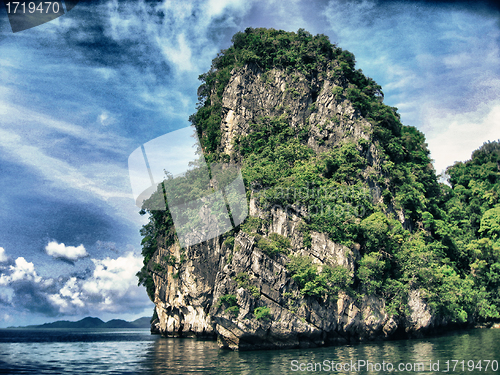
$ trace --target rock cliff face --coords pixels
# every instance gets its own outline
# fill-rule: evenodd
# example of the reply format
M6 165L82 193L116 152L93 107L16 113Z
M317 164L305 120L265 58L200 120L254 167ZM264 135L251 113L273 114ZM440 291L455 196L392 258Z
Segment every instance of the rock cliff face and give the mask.
M314 297L301 296L299 287L292 279L286 266L290 259L283 255L271 258L256 246L256 238L241 231L236 235L233 249L218 238L185 249L187 259L177 277L174 272L154 273L155 291L155 302L158 319L154 324L161 334L171 337L217 338L221 347L240 350L309 347L391 337L398 331L404 330L405 334L416 335L436 325L436 320L416 289L408 295L410 311L409 315L403 318L392 317L386 310L386 301L381 297L365 296L357 300L341 291L336 300L321 301ZM300 220L298 216L289 217L282 211L277 210L267 213L257 212L271 217L271 226L265 231L286 235L291 240L293 253L310 256L316 264L342 265L353 271L359 254L356 248L350 249L334 243L321 233L312 233L311 248L302 247L302 234L296 230ZM236 313L218 302L225 295L235 295L238 308ZM259 307L269 307L269 317L256 319L254 312ZM160 262L167 249L159 249L153 261ZM236 281L241 274L246 275L247 283ZM167 251L179 254L179 248L175 245Z
M256 196L259 186L250 192L249 215L260 220L253 231L240 230L181 250L177 243L167 248L159 247L148 264L154 283L154 299L158 320L154 322L155 329L166 336L217 338L221 347L241 350L256 349L310 347L330 344L392 337L399 334L418 334L439 324L418 290L412 289L407 296L409 309L405 316L397 316L387 309L387 301L381 296L364 293L355 294L339 291L333 299L304 294L288 268L291 256L307 256L319 268L340 266L347 270L349 277L353 278L361 254L358 243L349 247L333 242L326 233L311 232L307 239L301 228L307 209L299 206L287 211L281 207L263 207ZM279 69L264 71L256 64L247 64L243 68L234 68L222 95L221 152L228 155L233 162L241 162L235 146L239 138L249 134L250 126L265 116L275 118L286 114L291 128L307 128L307 145L318 154L347 139L358 145L358 151L367 162L361 176L370 188L373 204L382 202L380 179L372 178L383 175L377 149L371 141L372 126L340 91L350 85L334 74L334 66L308 78L299 71L291 74ZM260 238L269 238L274 232L289 240L288 254L281 253L270 255L259 246ZM164 258L171 255L184 260L179 266L167 265L162 271L155 270L153 264L162 264ZM389 201L386 212L395 212L401 223L408 226L403 210L397 209ZM368 147L360 147L364 140Z
M319 142L325 149L342 139L356 139L363 138L367 140L371 127L369 123L364 119L360 115L346 99L338 99L334 93L336 87L340 87L338 80L327 79L335 74L328 70L323 73L324 78L317 78L307 79L300 71L290 74L282 70L274 69L263 73L257 65L248 65L243 68L233 72L224 92L222 100L223 113L222 130L222 141L223 151L230 154L232 150L232 143L237 136L248 133L250 124L256 123L263 116L274 117L283 115L286 111L290 126L294 128L303 127L308 123L311 127L309 135L308 145L317 151L320 147Z
M336 66L319 73L314 77L307 77L301 72L288 73L282 70L276 69L264 72L254 63L232 72L231 77L224 91L222 99L221 144L221 152L231 156L232 161L238 161L238 154L233 151L235 140L248 134L251 125L256 123L262 118L276 118L280 116L286 116L290 127L297 129L308 127L307 145L318 153L328 150L340 143L349 141L358 144L358 150L367 161L362 178L369 184L375 204L381 202L383 188L374 176L384 175L381 169L382 162L379 157L377 149L370 141L373 130L371 125L342 93L350 84L342 77L337 77L335 72ZM387 211L396 212L399 219L407 229L412 227L402 210L395 210L391 201ZM369 146L364 150L360 145L360 140L368 142ZM381 91L378 95L381 101L383 97Z

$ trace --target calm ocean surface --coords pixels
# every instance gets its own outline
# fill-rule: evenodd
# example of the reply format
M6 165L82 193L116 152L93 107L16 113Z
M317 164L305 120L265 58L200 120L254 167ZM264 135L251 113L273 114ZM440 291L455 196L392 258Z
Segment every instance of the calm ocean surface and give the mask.
M465 331L435 338L369 343L323 348L275 351L233 352L219 350L215 342L189 339L169 339L151 335L144 329L118 329L82 330L48 329L44 330L0 329L0 374L226 374L284 374L307 373L367 374L372 373L385 374L392 373L433 374L444 373L448 369L450 374L500 374L500 329L480 329ZM334 366L344 366L344 370L336 371ZM418 368L420 362L424 367L424 371ZM485 371L487 360L489 368ZM312 368L316 362L316 371Z

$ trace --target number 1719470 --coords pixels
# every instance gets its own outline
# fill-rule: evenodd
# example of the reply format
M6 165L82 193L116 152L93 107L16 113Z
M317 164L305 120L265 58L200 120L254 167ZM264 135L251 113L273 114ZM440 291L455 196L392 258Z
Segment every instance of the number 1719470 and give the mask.
M59 13L60 9L60 5L59 2L40 2L37 6L37 3L33 2L25 3L27 2L6 2L7 12L10 14L14 14L19 13L23 14L28 13L46 13L44 14L51 13Z

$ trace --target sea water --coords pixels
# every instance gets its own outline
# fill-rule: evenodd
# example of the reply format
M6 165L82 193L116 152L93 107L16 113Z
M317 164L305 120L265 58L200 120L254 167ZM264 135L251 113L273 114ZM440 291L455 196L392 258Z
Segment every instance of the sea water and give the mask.
M463 331L432 338L363 343L311 349L238 352L220 350L215 342L190 339L174 339L151 335L147 329L36 329L0 329L0 374L267 374L332 373L341 374L392 374L396 373L421 374L500 374L500 329L479 329Z

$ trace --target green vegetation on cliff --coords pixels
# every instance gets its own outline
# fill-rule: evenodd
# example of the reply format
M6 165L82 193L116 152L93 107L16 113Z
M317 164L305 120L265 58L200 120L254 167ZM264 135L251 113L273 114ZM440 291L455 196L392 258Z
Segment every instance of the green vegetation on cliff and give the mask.
M354 295L373 294L385 297L390 313L401 315L408 313L408 295L411 290L419 290L433 311L451 322L477 321L500 318L500 143L487 143L473 154L471 160L447 168L450 186L438 183L423 134L413 127L402 125L397 110L384 104L381 87L355 67L354 55L331 44L325 35L314 36L303 30L293 33L268 29L248 29L233 36L233 45L216 56L209 72L200 76L199 107L191 119L197 130L205 157L209 161L235 160L241 164L245 184L264 210L275 206L294 207L294 215L300 212L298 205L309 209L301 225L305 247L311 247L311 232L326 233L332 241L351 247L359 245L360 256L352 276L345 268L325 266L320 269L308 259L289 254L290 242L285 238L268 236L260 219L250 217L238 229L256 236L257 246L271 257L283 254L290 257L289 270L302 295L312 298L334 298L341 290ZM279 116L260 118L233 141L232 154L225 153L222 144L221 122L223 117L222 98L233 72L248 65L256 67L265 81L273 69L301 75L310 82L329 80L335 84L333 93L338 103L348 101L369 124L368 138L347 138L327 147L313 149L308 141L314 136L307 118L301 126L291 126L290 110L284 107ZM175 241L172 219L168 211L149 210L151 220L143 229L143 251L145 268L137 275L151 295L152 281L147 265L157 246L167 247ZM165 193L159 188L144 208ZM314 93L311 89L311 113L316 109ZM234 246L234 233L232 233L225 245ZM378 189L381 199L373 199Z

